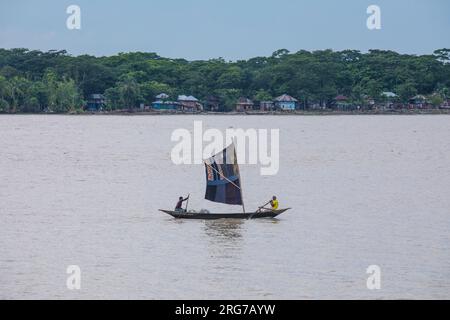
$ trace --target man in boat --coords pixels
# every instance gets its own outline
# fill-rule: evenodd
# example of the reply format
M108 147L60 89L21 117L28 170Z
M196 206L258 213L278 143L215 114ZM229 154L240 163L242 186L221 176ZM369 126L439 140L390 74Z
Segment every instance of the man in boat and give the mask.
M279 206L279 204L278 200L276 196L273 196L271 200L265 205L262 207L260 208L269 211L277 210ZM269 204L271 205L271 208L266 208L266 205Z
M189 196L186 198L184 200L182 196L180 196L175 208L175 211L185 211L182 207L183 202L188 200L189 198Z
M279 204L278 200L276 196L273 196L271 201L270 202L270 203L272 210L277 210L279 206Z

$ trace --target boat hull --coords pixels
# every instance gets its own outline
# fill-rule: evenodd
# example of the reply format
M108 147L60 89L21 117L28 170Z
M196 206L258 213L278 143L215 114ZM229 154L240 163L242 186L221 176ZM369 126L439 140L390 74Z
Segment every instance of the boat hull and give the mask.
M205 220L224 219L245 219L268 218L274 218L290 209L291 208L286 208L288 209L271 210L259 212L239 213L193 213L176 211L166 210L160 209L159 211L163 212L175 218L180 219L201 219Z

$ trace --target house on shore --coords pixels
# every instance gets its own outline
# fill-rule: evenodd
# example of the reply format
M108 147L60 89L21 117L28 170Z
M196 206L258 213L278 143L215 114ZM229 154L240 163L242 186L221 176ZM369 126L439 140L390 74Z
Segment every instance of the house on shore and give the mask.
M239 98L236 104L236 111L239 112L251 111L252 110L254 105L253 101L247 98L243 97L242 97L240 98Z
M170 96L164 93L161 93L154 98L158 99L152 103L152 109L160 111L175 111L179 109L179 103L174 101L169 100Z
M275 104L275 108L284 111L293 111L295 110L297 106L298 100L286 94L284 94L276 98L274 104Z
M193 96L180 95L177 100L180 106L180 110L183 111L193 112L198 111L202 111L203 107L199 100Z
M157 95L155 98L159 100L166 100L170 97L169 95L165 93L160 93L162 94Z
M387 98L392 100L398 97L398 95L393 92L386 91L388 92L382 92L381 95Z
M363 97L366 104L368 108L373 109L375 107L376 103L375 99L373 97L366 95L363 96Z
M101 111L104 109L106 103L106 99L104 95L100 94L92 94L88 97L88 101L87 104L85 108L86 111L94 112Z
M334 105L336 109L336 110L343 111L348 111L352 109L352 105L349 103L349 99L347 96L343 95L339 95L334 98Z
M442 109L450 109L450 99L444 99L444 100L440 107Z
M428 105L427 98L423 95L417 95L409 99L409 103L412 108L423 109L428 107Z
M385 102L384 109L394 109L395 107L394 103L395 101L398 97L398 95L393 92L382 92L381 95L384 98Z
M175 111L179 109L179 104L178 102L170 101L157 100L157 101L152 102L152 109L156 110L160 110L162 111L164 110Z
M205 103L204 110L207 111L211 111L216 112L220 110L220 101L219 97L215 96L208 96Z

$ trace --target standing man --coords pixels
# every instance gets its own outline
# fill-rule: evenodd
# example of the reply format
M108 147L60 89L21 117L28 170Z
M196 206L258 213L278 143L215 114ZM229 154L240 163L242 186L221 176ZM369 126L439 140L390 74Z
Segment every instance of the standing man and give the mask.
M184 200L182 196L180 196L175 208L175 211L185 211L182 207L182 203L190 198L189 197L189 196L186 198Z

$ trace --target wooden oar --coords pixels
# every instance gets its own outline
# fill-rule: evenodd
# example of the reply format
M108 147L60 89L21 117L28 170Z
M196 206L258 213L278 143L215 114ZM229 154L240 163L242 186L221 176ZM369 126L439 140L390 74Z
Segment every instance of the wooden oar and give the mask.
M188 195L188 197L186 203L186 208L185 209L187 213L187 211L188 205L190 196L190 192Z
M268 202L262 206L260 206L258 210L250 215L248 219L252 219L254 215L255 215L261 212L262 209L272 201L270 201Z

